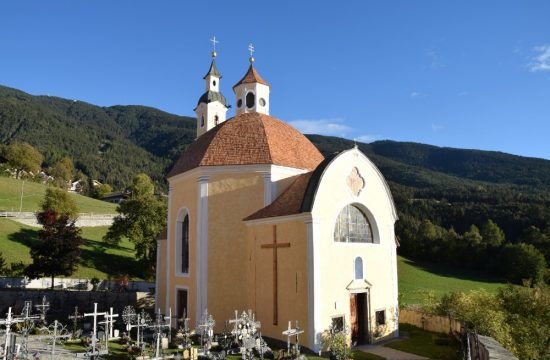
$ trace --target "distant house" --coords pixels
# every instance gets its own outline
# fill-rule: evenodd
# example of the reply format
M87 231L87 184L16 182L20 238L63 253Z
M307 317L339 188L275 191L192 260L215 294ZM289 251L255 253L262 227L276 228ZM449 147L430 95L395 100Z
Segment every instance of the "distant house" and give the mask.
M76 180L78 181L71 181L70 183L69 192L78 193L80 193L82 190L81 180Z
M114 192L108 195L101 198L102 201L118 204L122 202L124 200L128 199L131 193L128 191L124 191L122 192Z

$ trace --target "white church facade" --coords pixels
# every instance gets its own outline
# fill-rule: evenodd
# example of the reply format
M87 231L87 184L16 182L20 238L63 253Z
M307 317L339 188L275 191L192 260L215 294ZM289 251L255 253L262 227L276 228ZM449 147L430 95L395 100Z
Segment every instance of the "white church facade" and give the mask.
M206 90L195 109L197 116L197 138L181 156L168 174L169 192L167 232L158 240L156 292L157 306L166 313L170 309L180 317L186 314L195 326L206 308L217 320L216 331L222 331L224 321L234 316L234 310L252 310L261 324L262 335L279 339L287 339L282 334L291 320L305 330L302 344L315 351L319 350L321 333L331 327L348 329L352 342L359 344L373 342L398 334L398 306L395 223L397 216L388 185L375 165L357 147L325 158L305 136L288 124L270 115L270 85L257 73L252 60L244 77L234 87L236 116L225 119L229 106L219 87L221 78L213 52L213 61L205 78Z

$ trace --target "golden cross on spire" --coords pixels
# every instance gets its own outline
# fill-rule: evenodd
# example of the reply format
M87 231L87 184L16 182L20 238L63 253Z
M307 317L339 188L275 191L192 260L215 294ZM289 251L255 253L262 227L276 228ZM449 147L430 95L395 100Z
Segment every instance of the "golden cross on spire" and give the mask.
M252 63L254 62L254 58L253 55L255 51L255 49L253 43L250 42L248 46L248 49L250 53L250 57L249 59L250 63Z
M214 35L212 39L209 40L212 42L213 46L212 57L216 57L216 44L220 42L218 41L217 41L215 36Z

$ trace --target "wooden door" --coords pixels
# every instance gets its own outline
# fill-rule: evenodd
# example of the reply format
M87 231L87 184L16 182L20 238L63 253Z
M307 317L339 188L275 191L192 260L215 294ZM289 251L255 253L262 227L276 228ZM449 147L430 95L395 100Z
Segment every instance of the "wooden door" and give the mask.
M358 341L359 323L358 324L359 318L358 320L357 305L357 294L350 294L350 317L351 335L352 343L354 343Z

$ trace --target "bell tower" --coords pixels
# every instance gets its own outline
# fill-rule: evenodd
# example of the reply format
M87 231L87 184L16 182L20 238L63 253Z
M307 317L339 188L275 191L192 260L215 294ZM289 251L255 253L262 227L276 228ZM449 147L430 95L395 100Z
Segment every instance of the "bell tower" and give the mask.
M269 110L270 104L269 102L270 86L257 72L253 65L255 60L253 56L254 50L253 44L249 44L250 57L249 58L250 65L246 74L238 83L233 86L233 90L236 96L236 114L238 115L242 113L255 112L261 113L269 115Z
M220 90L220 80L222 77L216 66L216 54L215 46L218 42L214 36L211 40L213 42L212 61L209 69L207 73L203 78L205 81L205 92L199 99L197 106L194 110L197 116L197 138L211 129L225 121L226 121L226 114L229 107L225 98Z

